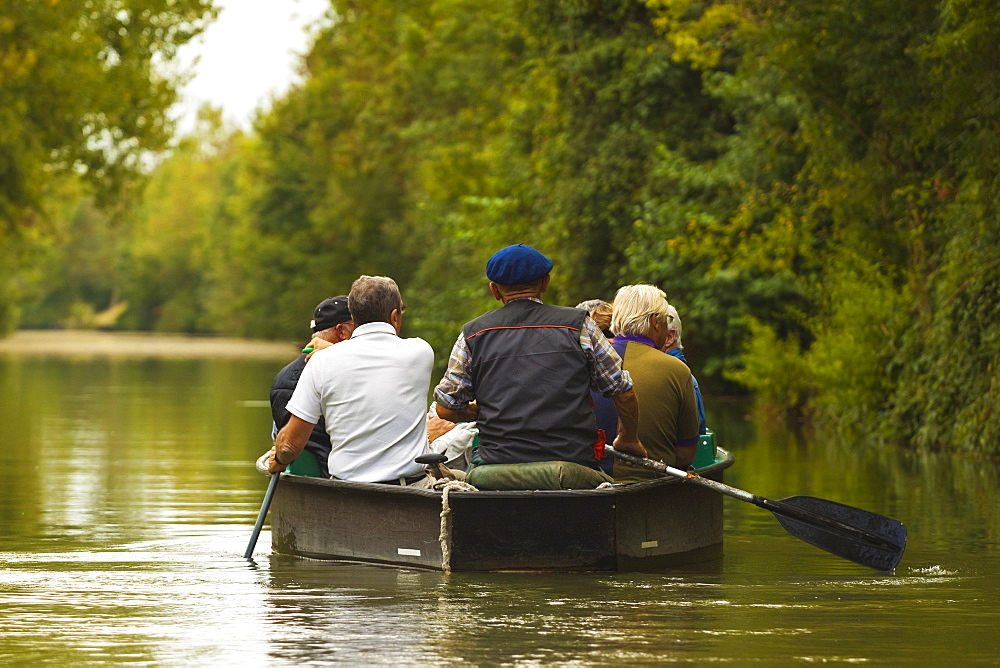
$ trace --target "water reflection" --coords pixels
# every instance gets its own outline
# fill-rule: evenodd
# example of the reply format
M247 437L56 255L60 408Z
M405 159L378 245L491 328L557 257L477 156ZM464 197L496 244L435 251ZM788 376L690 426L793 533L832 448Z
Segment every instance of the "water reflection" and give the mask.
M961 663L994 665L999 654L1000 512L995 501L999 481L996 464L945 455L873 452L861 446L764 432L742 419L744 406L709 403L710 421L738 458L726 481L770 498L809 493L902 519L910 528L910 543L896 574L879 574L833 557L787 535L767 511L726 498L726 556L722 561L670 572L581 575L451 574L319 562L270 554L268 531L262 535L252 564L241 558L267 483L250 464L266 446L271 421L264 400L271 377L286 359L60 359L0 356L0 462L8 474L0 509L0 663L111 663L291 665L305 663L402 664L613 664L682 661L745 663L819 662L944 663L961 647Z
M359 565L335 565L272 556L269 603L275 620L299 630L289 642L297 646L295 660L334 660L355 663L381 662L426 663L464 657L478 663L529 662L572 662L588 656L603 662L678 658L703 641L687 632L703 624L703 608L719 604L717 585L690 584L679 578L661 577L639 583L620 576L511 574L481 575L428 573Z

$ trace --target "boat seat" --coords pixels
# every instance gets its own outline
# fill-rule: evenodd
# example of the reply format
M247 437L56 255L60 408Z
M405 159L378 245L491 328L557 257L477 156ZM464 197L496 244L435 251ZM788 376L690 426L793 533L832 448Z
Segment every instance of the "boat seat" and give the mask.
M604 483L613 483L614 479L602 472L573 462L556 461L509 464L485 464L473 467L467 474L466 482L483 491L592 489Z

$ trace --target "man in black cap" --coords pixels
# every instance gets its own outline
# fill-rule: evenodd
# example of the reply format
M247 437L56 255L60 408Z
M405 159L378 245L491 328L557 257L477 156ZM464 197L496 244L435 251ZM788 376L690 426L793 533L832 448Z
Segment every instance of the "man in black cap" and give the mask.
M313 333L313 338L306 349L312 348L317 349L349 339L354 329L354 325L348 307L348 297L343 295L323 300L316 308L310 326ZM291 414L286 408L306 364L308 353L304 351L299 357L283 368L275 377L270 390L270 399L272 415L274 422L272 437L288 422ZM315 457L317 473L320 477L329 478L328 459L331 449L331 443L323 419L315 425L304 449ZM296 463L292 464L292 469L301 468L303 473L309 474L310 465Z
M434 391L439 417L453 421L477 421L481 441L473 463L498 464L568 460L597 470L601 454L590 390L599 392L615 401L621 425L614 446L622 451L646 456L638 437L638 406L629 376L622 369L621 359L584 310L543 304L539 298L549 284L552 261L530 246L519 244L501 249L489 259L486 268L490 292L505 305L466 323L453 348L447 372Z
M277 473L300 455L319 419L324 418L332 446L328 461L328 472L338 480L430 488L436 482L415 459L428 452L426 402L434 356L432 347L421 338L400 338L405 308L397 283L389 277L363 275L354 281L347 301L355 328L350 339L316 352L305 368L287 407L292 416L277 435L274 448L268 453L268 473Z

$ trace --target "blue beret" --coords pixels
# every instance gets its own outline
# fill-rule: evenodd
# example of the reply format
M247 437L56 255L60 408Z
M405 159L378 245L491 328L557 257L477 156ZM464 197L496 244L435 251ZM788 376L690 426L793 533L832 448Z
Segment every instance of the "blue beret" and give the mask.
M548 274L553 266L553 262L534 248L523 244L519 244L506 247L496 252L488 261L486 267L486 274L490 281L503 285L518 285L532 282Z

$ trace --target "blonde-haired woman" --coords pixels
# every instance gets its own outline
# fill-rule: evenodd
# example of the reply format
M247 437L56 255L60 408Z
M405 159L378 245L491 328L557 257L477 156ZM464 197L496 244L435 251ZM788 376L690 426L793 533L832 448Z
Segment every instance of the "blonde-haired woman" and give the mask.
M615 335L614 347L623 359L623 367L630 374L639 404L639 434L650 458L684 469L693 462L699 439L699 419L692 376L686 363L661 351L670 333L670 308L664 292L656 286L641 284L621 287L614 298L611 328ZM614 476L617 482L635 482L657 477L655 473L616 461L614 465Z

